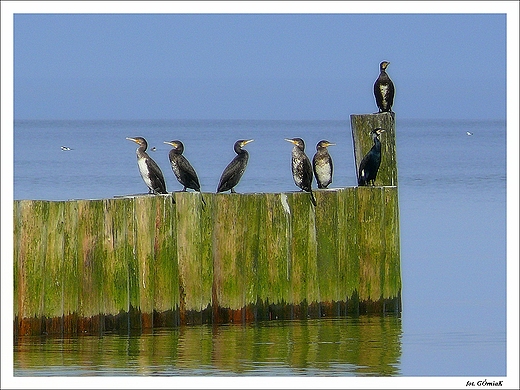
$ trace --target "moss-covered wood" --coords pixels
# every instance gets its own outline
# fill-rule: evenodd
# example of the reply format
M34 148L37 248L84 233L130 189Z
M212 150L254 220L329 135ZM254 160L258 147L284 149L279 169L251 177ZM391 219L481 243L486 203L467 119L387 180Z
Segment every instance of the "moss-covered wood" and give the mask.
M206 208L202 208L197 193L181 193L165 196L141 196L100 200L85 200L61 202L15 201L15 263L15 315L17 319L17 331L23 334L45 332L97 332L107 328L145 328L206 321L244 321L262 318L317 316L316 305L330 305L357 297L361 302L399 298L401 286L400 274L397 187L363 187L316 191L317 207L313 207L307 193L267 194L205 194ZM200 315L205 311L213 314L207 318Z
M63 202L21 200L14 202L14 294L15 334L99 332L108 329L137 329L193 323L239 321L282 318L302 318L363 312L400 311L401 281L399 243L399 220L394 118L386 113L351 117L357 164L362 156L371 146L370 129L379 126L388 130L383 135L383 162L375 186L346 188L315 191L317 205L313 207L308 193L204 194L205 207L198 192L179 192L162 196L142 195L100 200L74 200Z

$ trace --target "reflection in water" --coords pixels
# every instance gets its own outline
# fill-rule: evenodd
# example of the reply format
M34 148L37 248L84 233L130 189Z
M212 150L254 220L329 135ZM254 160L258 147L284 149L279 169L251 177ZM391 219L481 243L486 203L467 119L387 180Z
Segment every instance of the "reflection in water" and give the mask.
M210 325L188 326L171 329L162 329L136 335L105 334L101 337L91 336L80 336L72 338L38 337L21 337L15 340L14 357L14 376L39 375L261 375L318 375L335 376L370 375L381 376L398 375L401 353L401 318L397 316L361 316L356 318L321 319L302 321L275 321L244 325Z

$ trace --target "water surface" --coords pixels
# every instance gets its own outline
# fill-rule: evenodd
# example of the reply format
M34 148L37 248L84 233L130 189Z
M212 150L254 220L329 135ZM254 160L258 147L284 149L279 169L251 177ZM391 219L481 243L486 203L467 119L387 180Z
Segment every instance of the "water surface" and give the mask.
M440 376L505 376L506 371L506 127L503 121L458 121L398 120L396 132L399 189L403 312L401 317L366 317L265 323L242 326L201 326L167 329L136 335L83 336L70 338L39 337L19 340L14 347L14 375L215 375ZM144 136L157 150L150 153L163 170L169 191L177 191L183 188L174 178L167 157L169 148L163 141L179 139L185 144L185 154L197 171L203 192L214 192L223 169L234 156L232 145L238 139L255 138L248 146L250 157L248 168L236 190L240 192L279 192L296 190L290 171L290 146L283 138L302 137L307 143L307 154L312 157L317 141L326 139L337 144L329 149L335 164L333 187L356 186L353 152L349 121L17 121L14 134L14 198L59 200L102 198L147 192L139 175L135 158L135 144L126 140L127 136ZM72 151L61 151L60 146L72 147Z

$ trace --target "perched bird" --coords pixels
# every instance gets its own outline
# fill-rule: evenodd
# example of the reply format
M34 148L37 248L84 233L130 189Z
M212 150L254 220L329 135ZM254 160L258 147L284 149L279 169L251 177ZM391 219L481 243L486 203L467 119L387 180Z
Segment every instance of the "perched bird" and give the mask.
M394 85L392 81L386 72L386 68L390 63L386 61L380 62L380 73L377 79L374 84L374 92L376 103L379 109L379 112L392 112L392 108L394 99L395 90Z
M217 193L226 191L231 189L231 193L235 193L234 188L237 185L245 171L248 162L249 156L248 152L242 148L247 144L255 140L251 139L249 140L239 140L235 142L234 146L234 150L237 155L227 166L223 172L220 179L217 189Z
M169 153L169 159L173 173L177 179L183 186L183 192L190 188L198 192L201 192L198 176L192 166L183 154L184 146L182 142L178 140L172 141L164 141L165 144L172 146L172 148ZM202 201L205 205L204 199L201 194Z
M292 151L292 173L295 184L304 191L309 192L310 194L312 204L316 207L316 201L311 189L313 177L312 165L309 159L304 152L305 148L305 142L300 138L294 138L292 139L285 139L285 140L294 144Z
M139 146L136 151L137 157L137 161L140 173L145 183L149 189L149 193L158 194L167 194L165 182L162 172L156 162L146 153L147 145L147 141L141 137L127 137L126 139L137 143Z
M361 162L359 167L358 182L358 186L366 186L371 182L373 186L381 161L381 143L379 139L379 135L386 130L379 127L373 130L372 130L370 134L372 137L374 144L368 153L364 157Z
M325 189L332 182L333 168L333 164L332 159L328 152L327 147L335 145L326 140L321 140L316 146L317 151L313 158L313 170L319 189Z

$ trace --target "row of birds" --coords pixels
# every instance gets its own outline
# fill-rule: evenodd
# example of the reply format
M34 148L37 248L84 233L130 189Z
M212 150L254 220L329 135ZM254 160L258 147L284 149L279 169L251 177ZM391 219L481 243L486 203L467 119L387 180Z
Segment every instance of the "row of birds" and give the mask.
M309 192L313 205L317 204L311 188L314 175L318 184L318 188L327 188L332 181L333 164L327 148L333 144L326 140L320 141L316 147L317 151L313 158L312 165L305 153L305 143L301 138L284 139L294 145L292 152L292 173L295 184L304 191ZM128 137L127 139L140 145L136 151L139 170L144 181L149 189L149 193L158 194L167 194L164 177L157 163L146 153L147 143L143 137ZM200 193L200 185L197 174L187 159L183 156L184 146L180 140L165 142L173 147L169 154L169 158L174 175L183 186L183 192L190 188ZM237 155L228 165L222 173L217 189L217 193L227 191L235 192L234 188L238 183L245 171L249 157L248 153L243 147L254 140L239 140L234 143L234 150ZM381 144L378 136L386 130L377 127L371 133L374 144L371 149L364 157L360 164L358 175L358 185L374 184L381 160ZM374 84L374 96L380 112L392 112L392 108L395 91L394 84L385 71L390 62L382 61L380 65L380 74ZM201 193L202 202L205 203Z
M312 191L313 178L316 177L318 188L325 189L332 183L333 163L327 148L335 144L325 140L320 141L316 146L316 152L311 162L305 153L305 144L302 138L284 139L293 144L292 155L292 171L294 182L300 189L309 193L312 204L316 207L316 200ZM142 137L127 137L126 139L134 142L139 145L136 151L139 170L143 180L152 194L167 194L165 180L161 170L158 165L147 153L147 141ZM169 153L169 159L172 170L176 178L183 187L182 191L186 192L188 188L201 193L199 179L195 170L183 154L184 146L182 142L178 140L164 142L172 147ZM235 157L226 167L221 175L217 189L217 193L228 191L235 193L234 187L238 184L244 173L249 159L249 153L243 147L254 140L237 140L234 145ZM378 128L371 132L374 144L370 151L365 155L359 167L358 184L363 185L373 184L381 161L381 145L378 136L386 130ZM205 205L204 199L201 192L202 201Z

